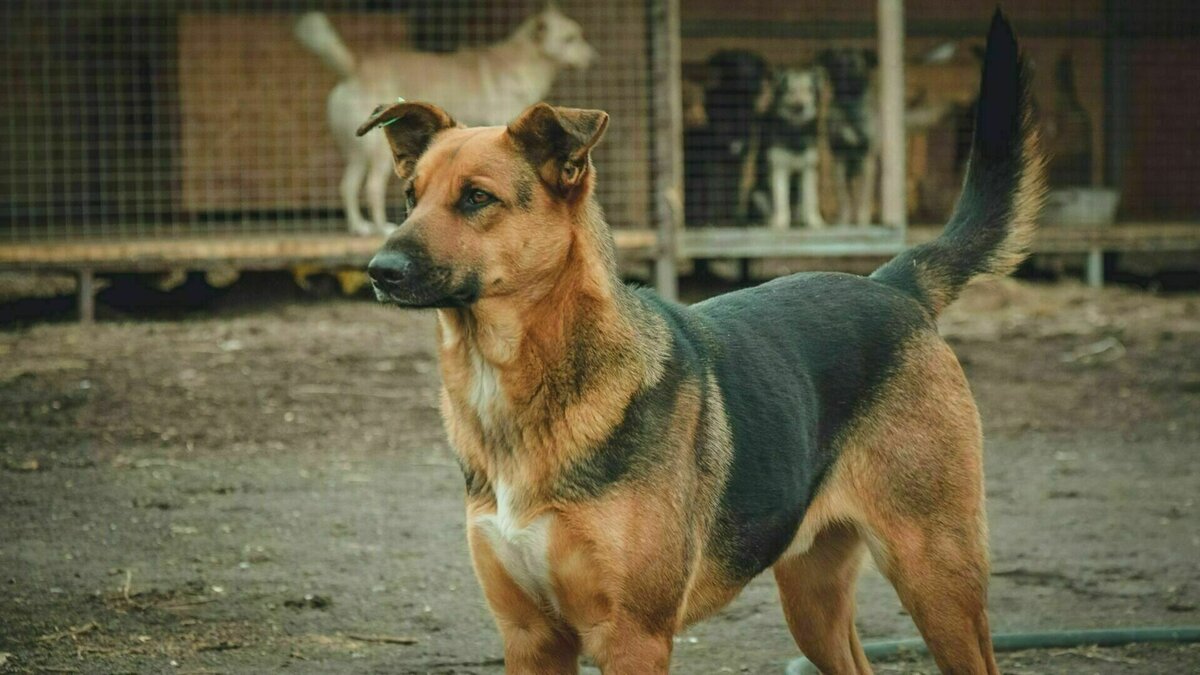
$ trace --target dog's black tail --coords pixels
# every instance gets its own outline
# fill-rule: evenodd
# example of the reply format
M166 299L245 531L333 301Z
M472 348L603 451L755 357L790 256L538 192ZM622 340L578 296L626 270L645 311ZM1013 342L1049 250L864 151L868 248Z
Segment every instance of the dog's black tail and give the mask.
M963 190L950 220L939 238L905 251L874 272L871 278L915 296L934 316L954 300L966 284L977 276L1010 274L1025 257L1045 191L1044 167L1031 105L1027 67L1008 22L998 9L989 30L970 158Z

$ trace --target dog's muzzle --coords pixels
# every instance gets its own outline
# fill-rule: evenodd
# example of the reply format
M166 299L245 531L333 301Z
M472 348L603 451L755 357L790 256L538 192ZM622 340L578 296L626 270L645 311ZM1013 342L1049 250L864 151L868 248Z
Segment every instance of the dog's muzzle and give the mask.
M385 249L377 253L369 263L367 270L378 300L405 306L415 304L425 304L417 297L428 295L418 287L425 285L419 281L421 265L410 255L401 251Z
M388 290L396 289L404 285L406 281L411 279L415 266L411 257L404 253L397 251L386 250L378 253L373 257L368 266L368 274L373 284L379 289Z
M432 265L422 256L391 248L387 248L377 253L369 263L367 271L378 300L395 304L402 307L459 307L469 305L479 298L478 284L473 282L473 276L462 284L453 284L450 270Z

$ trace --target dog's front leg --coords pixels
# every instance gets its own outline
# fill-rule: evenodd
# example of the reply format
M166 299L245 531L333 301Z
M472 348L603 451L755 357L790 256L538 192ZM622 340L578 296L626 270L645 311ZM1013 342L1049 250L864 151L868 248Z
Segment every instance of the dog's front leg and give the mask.
M609 631L603 644L594 652L596 661L604 675L668 675L673 641L673 633L655 634L647 631L646 627L635 625L631 619L628 625L616 625Z
M837 225L851 224L851 198L849 168L845 161L836 160L834 171L838 206Z
M469 539L474 567L504 643L505 675L577 675L581 646L578 635L560 619L550 615L542 604L535 600L510 576L486 538L473 529Z
M872 218L877 188L877 181L879 157L877 153L873 151L868 153L864 160L861 174L859 178L859 188L856 201L854 218L857 225L868 225Z
M768 158L770 169L770 179L773 207L771 217L771 224L773 228L783 230L789 229L791 222L790 200L789 195L790 168L782 152L773 149L769 151Z
M501 633L504 640L505 675L578 675L578 638L564 629L543 623L525 625L498 618Z
M812 228L822 228L826 226L821 214L820 205L820 197L818 181L818 172L817 157L814 155L804 169L802 176L802 196L806 225Z

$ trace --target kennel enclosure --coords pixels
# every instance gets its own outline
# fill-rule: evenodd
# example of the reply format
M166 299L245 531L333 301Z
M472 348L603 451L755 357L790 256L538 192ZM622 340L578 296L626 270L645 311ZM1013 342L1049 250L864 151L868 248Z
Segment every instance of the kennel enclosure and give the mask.
M213 268L276 269L302 264L361 268L381 240L348 235L337 194L344 161L328 128L324 100L338 78L296 42L292 25L304 11L323 10L352 51L363 54L385 50L450 51L493 44L547 5L539 1L225 0L13 0L0 7L4 34L0 100L0 267L79 272L84 290L95 273ZM600 198L626 262L654 262L656 285L673 296L677 262L718 259L886 257L933 234L953 203L963 168L958 149L979 73L970 49L981 41L993 3L926 0L819 0L803 3L655 0L602 3L562 0L555 6L578 23L599 56L589 69L561 71L546 99L557 104L606 109L613 120L595 155ZM1200 161L1189 150L1200 137L1194 110L1178 93L1200 89L1199 25L1176 0L1074 0L1068 4L1012 0L1004 3L1037 70L1035 90L1056 156L1072 158L1067 188L1107 188L1119 195L1120 226L1044 224L1034 250L1088 256L1090 277L1101 280L1106 251L1191 253L1199 248L1200 197L1191 189ZM865 48L877 52L881 168L874 225L774 231L758 222L712 221L687 213L689 156L681 141L695 121L693 95L708 85L710 57L723 50L751 51L773 69L808 66L823 48ZM394 182L388 194L392 220L402 217L403 195ZM935 121L913 126L914 111L934 112ZM825 175L821 199L831 192Z

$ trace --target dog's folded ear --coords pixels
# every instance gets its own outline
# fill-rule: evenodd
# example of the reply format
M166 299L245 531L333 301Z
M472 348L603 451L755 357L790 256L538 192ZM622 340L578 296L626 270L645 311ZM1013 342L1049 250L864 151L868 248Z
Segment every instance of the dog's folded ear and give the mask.
M433 136L445 129L457 126L456 122L442 109L432 104L413 102L378 106L372 114L357 130L357 135L362 136L377 127L382 126L392 150L396 173L405 180L411 175L419 158L427 148Z
M570 195L583 183L590 170L590 151L599 142L607 127L609 116L604 111L556 107L541 102L528 109L508 126L508 133L542 178L544 182L564 196Z

